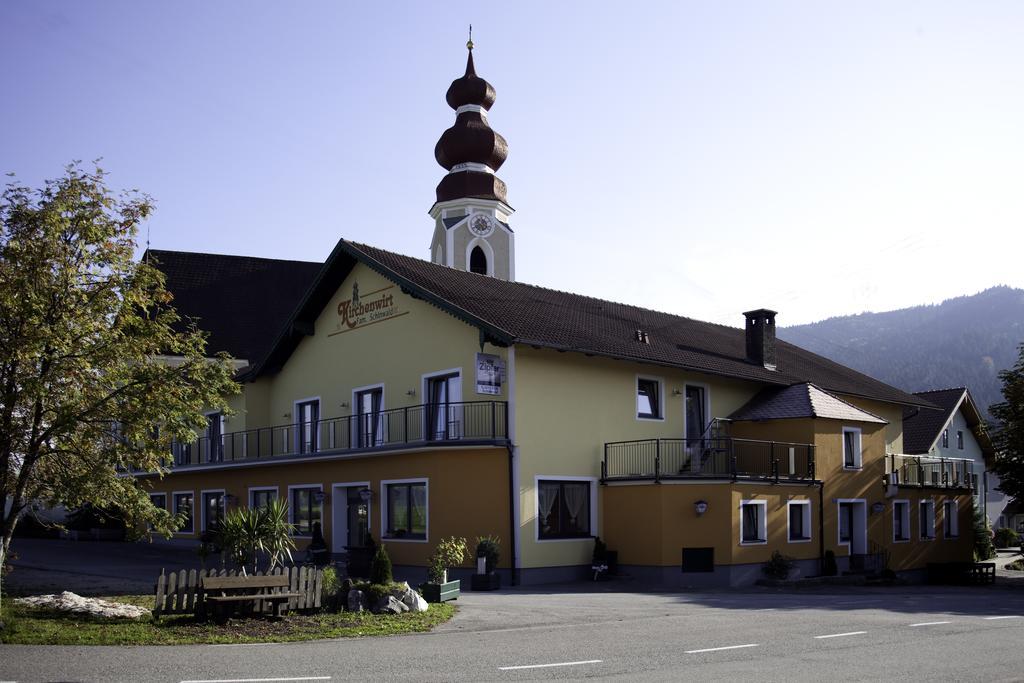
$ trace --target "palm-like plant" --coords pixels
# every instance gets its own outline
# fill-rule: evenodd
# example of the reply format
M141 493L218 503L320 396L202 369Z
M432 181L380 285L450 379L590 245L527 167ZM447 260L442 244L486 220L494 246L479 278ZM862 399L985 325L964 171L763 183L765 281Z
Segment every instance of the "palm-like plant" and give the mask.
M296 548L292 535L294 526L288 521L288 507L283 501L273 500L264 506L257 508L239 508L228 513L220 524L219 533L220 544L231 561L244 569L251 562L254 573L258 571L259 557L264 553L268 558L267 571L271 571L286 560L291 561L291 551Z

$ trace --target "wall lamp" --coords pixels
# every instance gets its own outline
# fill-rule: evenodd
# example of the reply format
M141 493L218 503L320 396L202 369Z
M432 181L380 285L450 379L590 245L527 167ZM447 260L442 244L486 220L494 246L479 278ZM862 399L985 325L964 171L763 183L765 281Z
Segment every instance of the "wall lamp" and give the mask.
M407 390L406 395L412 397L416 395L416 391L414 388L412 389Z
M681 396L683 392L679 389L678 390L677 388L672 390L672 395L675 396Z
M710 505L704 500L702 499L695 502L694 506L697 516L703 516L707 511Z

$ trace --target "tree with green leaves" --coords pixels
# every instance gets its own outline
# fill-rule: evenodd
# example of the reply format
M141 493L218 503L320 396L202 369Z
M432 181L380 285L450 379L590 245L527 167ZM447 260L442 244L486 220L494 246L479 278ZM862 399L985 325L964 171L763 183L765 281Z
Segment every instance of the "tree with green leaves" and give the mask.
M1018 501L1024 501L1024 342L1019 346L1019 357L1013 367L1000 373L1003 401L992 405L989 409L997 424L992 438L997 454L992 469L1000 478L999 490L1013 497Z
M238 391L229 357L206 358L204 334L178 318L160 272L152 265L135 260L136 233L153 208L150 198L135 191L114 195L106 185L103 170L86 171L77 163L67 167L64 175L34 189L9 181L0 201L0 526L0 567L6 560L17 523L32 505L116 507L132 529L148 528L168 535L176 526L171 514L153 507L141 482L125 473L133 469L164 473L172 439L190 441L204 425L203 409L226 409L225 397Z

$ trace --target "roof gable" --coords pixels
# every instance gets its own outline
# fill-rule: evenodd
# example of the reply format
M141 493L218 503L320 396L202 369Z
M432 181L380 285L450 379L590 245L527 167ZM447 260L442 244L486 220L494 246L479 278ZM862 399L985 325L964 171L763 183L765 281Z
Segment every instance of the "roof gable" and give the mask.
M868 423L887 424L886 420L859 408L809 383L803 383L784 388L769 388L761 391L746 404L729 416L730 421L748 421L805 418L817 418Z
M939 409L905 408L903 417L904 435L904 451L909 454L926 454L936 445L944 429L948 427L954 415L958 410L963 413L968 426L974 435L986 457L994 456L994 449L983 419L967 387L954 388L916 392L915 395L927 400Z

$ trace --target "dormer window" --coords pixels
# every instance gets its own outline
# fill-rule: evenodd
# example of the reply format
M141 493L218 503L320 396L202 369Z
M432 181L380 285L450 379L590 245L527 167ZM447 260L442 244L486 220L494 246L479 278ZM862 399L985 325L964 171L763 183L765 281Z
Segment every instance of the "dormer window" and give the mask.
M470 257L470 271L476 273L484 275L488 275L488 267L486 255L479 245L473 248Z

